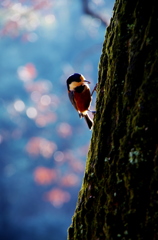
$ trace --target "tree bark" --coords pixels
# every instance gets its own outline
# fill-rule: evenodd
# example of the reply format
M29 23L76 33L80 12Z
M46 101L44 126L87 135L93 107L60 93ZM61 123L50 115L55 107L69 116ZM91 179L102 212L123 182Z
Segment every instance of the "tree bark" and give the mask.
M70 227L68 233L68 240L111 240L116 239L147 240L158 239L158 13L157 5L155 0L148 1L140 0L117 0L114 7L114 13L110 25L107 29L106 35L99 66L99 78L96 107L97 112L94 121L94 127L82 187L79 194L77 207Z

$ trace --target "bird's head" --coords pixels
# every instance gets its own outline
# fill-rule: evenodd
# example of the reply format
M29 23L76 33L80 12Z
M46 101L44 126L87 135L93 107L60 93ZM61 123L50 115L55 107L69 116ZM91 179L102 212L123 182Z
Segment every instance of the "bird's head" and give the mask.
M70 76L67 80L67 85L68 91L72 91L77 87L78 87L87 83L91 83L85 79L84 76L78 73L74 73L74 74Z

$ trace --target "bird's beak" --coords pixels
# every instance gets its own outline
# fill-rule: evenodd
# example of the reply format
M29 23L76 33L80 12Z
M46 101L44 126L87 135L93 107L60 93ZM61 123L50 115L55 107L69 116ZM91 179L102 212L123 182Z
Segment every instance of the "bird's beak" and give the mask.
M87 80L84 80L84 82L87 82L88 84L92 83Z

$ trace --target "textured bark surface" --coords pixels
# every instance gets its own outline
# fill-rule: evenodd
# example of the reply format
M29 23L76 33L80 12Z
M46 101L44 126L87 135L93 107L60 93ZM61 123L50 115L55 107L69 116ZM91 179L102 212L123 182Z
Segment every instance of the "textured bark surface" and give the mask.
M158 239L158 13L156 1L132 0L117 0L114 7L114 14L110 24L107 30L99 67L99 79L95 121L82 188L79 194L78 203L68 233L68 240L108 240L118 239L147 240Z

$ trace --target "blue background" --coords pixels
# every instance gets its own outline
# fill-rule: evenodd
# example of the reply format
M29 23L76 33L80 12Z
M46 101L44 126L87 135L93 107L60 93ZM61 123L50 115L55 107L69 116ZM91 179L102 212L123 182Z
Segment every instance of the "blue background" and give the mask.
M83 11L82 1L63 0L39 1L1 1L0 8L0 114L0 239L6 240L14 239L19 240L65 240L67 235L67 229L70 225L75 208L78 194L80 189L84 172L86 158L90 142L91 134L84 120L80 120L77 113L73 108L67 96L66 79L75 72L82 73L91 83L91 90L96 85L98 73L98 65L105 34L105 27L100 20L87 15ZM112 13L113 1L94 0L89 2L90 8L109 21ZM94 95L91 109L95 109L95 102L96 92Z

